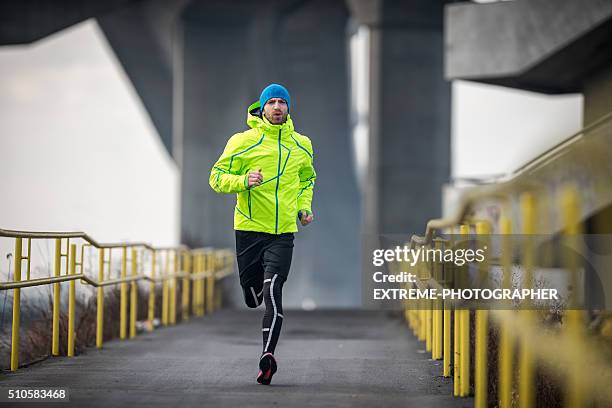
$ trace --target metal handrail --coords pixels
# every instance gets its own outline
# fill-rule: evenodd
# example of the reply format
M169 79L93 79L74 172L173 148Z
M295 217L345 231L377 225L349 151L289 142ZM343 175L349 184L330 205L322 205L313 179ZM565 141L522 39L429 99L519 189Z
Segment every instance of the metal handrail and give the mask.
M586 402L593 399L592 393L608 402L612 402L612 390L609 386L612 375L612 369L598 358L594 344L587 337L585 324L579 310L567 310L563 329L557 334L544 333L535 321L531 311L492 311L491 318L500 328L499 361L499 394L501 407L510 407L512 390L513 341L520 344L520 372L519 395L521 407L533 407L535 395L533 389L536 360L548 368L556 369L558 375L566 381L567 405L571 407L585 406ZM443 369L445 378L451 376L451 368L454 367L454 396L466 396L470 395L470 342L475 342L475 407L487 407L487 374L488 310L476 310L475 335L473 341L470 335L470 312L455 302L444 300L444 302L430 301L416 311L406 308L405 316L418 338L426 342L426 351L431 351L433 360L444 358ZM523 233L531 234L535 233L535 194L550 194L539 187L543 184L526 178L544 169L556 169L553 164L568 157L582 157L576 151L589 152L589 133L612 122L612 112L517 169L501 182L473 188L462 196L455 212L448 217L429 220L424 236L412 235L408 244L412 249L416 245L428 246L437 239L436 232L460 226L460 235L469 234L469 226L476 225L476 234L487 234L483 220L478 220L473 213L476 206L486 200L500 200L504 212L508 212L513 194L522 194ZM581 229L577 226L586 216L580 207L577 186L567 182L562 197L564 222L558 229L564 234L575 234ZM424 276L418 274L417 288L442 288L432 266L426 266L427 272ZM510 234L510 218L506 213L504 221L500 220L502 234ZM567 272L573 277L577 270L569 267ZM605 201L608 205L611 196L606 189ZM595 176L602 180L601 172L594 172ZM610 172L609 165L603 173L607 176ZM454 335L455 346L451 348L451 339ZM596 139L591 146L600 147ZM511 258L506 258L505 262L512 262ZM451 311L455 315L451 323ZM505 270L504 279L509 275ZM532 263L524 269L532 268Z
M3 229L0 228L0 237L25 238L39 239L70 238L79 238L83 239L96 248L112 248L135 247L144 247L151 250L158 249L147 243L142 242L124 243L99 243L87 234L84 232L50 232L28 231L23 231ZM172 249L184 247L183 245L178 247L172 247ZM158 248L162 250L167 248Z
M15 273L12 281L0 282L0 290L13 290L13 315L11 349L11 371L19 368L20 290L24 288L45 285L53 285L52 356L59 356L60 306L60 282L69 282L68 301L68 357L74 356L75 336L76 282L79 281L97 288L96 346L102 349L103 341L104 287L119 284L121 288L120 305L120 339L124 339L131 338L136 335L137 301L137 282L150 281L148 305L149 330L153 330L153 321L155 317L155 283L162 283L162 306L161 321L164 326L176 323L177 287L182 282L182 319L188 320L190 305L195 316L201 316L214 310L221 305L221 293L214 283L233 273L233 268L227 263L233 252L208 247L192 249L185 245L158 247L142 242L100 243L84 232L61 232L23 231L0 229L0 237L15 238L15 251L14 255ZM55 239L54 276L30 279L31 239ZM99 251L98 280L84 274L85 247L96 247ZM112 249L122 249L120 277L110 279ZM150 275L141 271L140 266L144 264L138 255L140 251L150 251L154 254L150 261ZM158 254L165 254L161 275L156 277ZM77 245L69 241L73 239L83 239L80 249L80 260L77 260ZM22 260L27 260L26 280L21 279ZM27 257L22 253L23 239L27 240ZM128 248L131 248L130 273L128 276ZM62 251L62 240L67 242L67 252ZM62 258L66 259L64 276L62 274ZM108 265L108 279L104 279L106 265ZM128 318L128 296L130 305L130 314ZM108 262L104 257L108 249Z
M66 275L58 277L39 278L14 282L0 282L0 290L4 290L37 286L74 280L82 280L95 287L100 287L111 286L116 284L144 280L156 283L162 282L165 280L175 278L188 278L192 280L213 276L218 280L232 273L213 274L212 272L204 272L196 274L191 274L183 272L166 275L162 278L155 278L145 275L140 275L123 278L118 278L102 281L98 281L82 273L71 275Z

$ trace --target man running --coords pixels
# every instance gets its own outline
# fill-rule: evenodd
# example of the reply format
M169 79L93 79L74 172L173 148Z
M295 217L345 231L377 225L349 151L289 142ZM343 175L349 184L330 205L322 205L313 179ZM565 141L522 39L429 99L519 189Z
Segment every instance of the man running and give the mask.
M282 287L288 276L292 257L294 234L297 230L296 216L304 227L313 221L311 205L316 175L313 164L313 149L309 138L296 132L289 113L291 105L290 96L286 88L277 84L270 84L262 92L258 101L250 105L247 112L247 124L252 129L233 135L228 141L224 151L211 170L209 184L218 193L237 193L237 202L234 212L234 225L236 240L236 250L240 281L247 306L253 308L265 302L265 311L262 322L263 340L263 350L259 362L257 382L268 385L277 369L274 353L284 317L282 306Z

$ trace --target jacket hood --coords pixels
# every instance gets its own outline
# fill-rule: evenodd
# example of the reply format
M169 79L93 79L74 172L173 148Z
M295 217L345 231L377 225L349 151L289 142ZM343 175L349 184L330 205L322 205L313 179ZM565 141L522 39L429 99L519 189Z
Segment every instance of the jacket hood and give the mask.
M279 130L281 130L281 135L292 135L294 128L290 114L288 114L287 119L283 124L277 125L270 123L263 115L260 106L260 102L259 100L249 105L247 112L247 125L251 128L260 130L267 134L278 135Z

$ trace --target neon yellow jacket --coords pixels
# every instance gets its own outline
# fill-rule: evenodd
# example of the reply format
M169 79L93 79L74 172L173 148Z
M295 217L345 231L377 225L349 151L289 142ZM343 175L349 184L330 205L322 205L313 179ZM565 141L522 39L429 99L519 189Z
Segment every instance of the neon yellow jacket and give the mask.
M209 180L210 185L217 193L237 193L237 201L234 212L234 229L279 234L289 232L297 232L297 213L301 210L312 212L311 205L316 174L313 164L313 149L309 138L294 131L290 114L282 125L273 125L266 119L259 116L259 100L249 106L247 113L247 123L251 129L233 135L228 141L224 151L212 168ZM263 180L261 185L248 188L248 172L261 169Z

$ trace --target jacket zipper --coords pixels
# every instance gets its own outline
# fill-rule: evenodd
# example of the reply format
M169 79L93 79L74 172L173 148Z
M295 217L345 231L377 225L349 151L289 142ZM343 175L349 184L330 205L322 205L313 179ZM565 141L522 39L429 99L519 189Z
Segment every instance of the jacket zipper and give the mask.
M278 136L278 163L277 176L276 185L275 198L276 206L275 227L275 232L277 235L278 231L278 205L279 207L278 198L278 192L280 176L281 151L281 145L280 141L281 135L281 129L279 129Z

